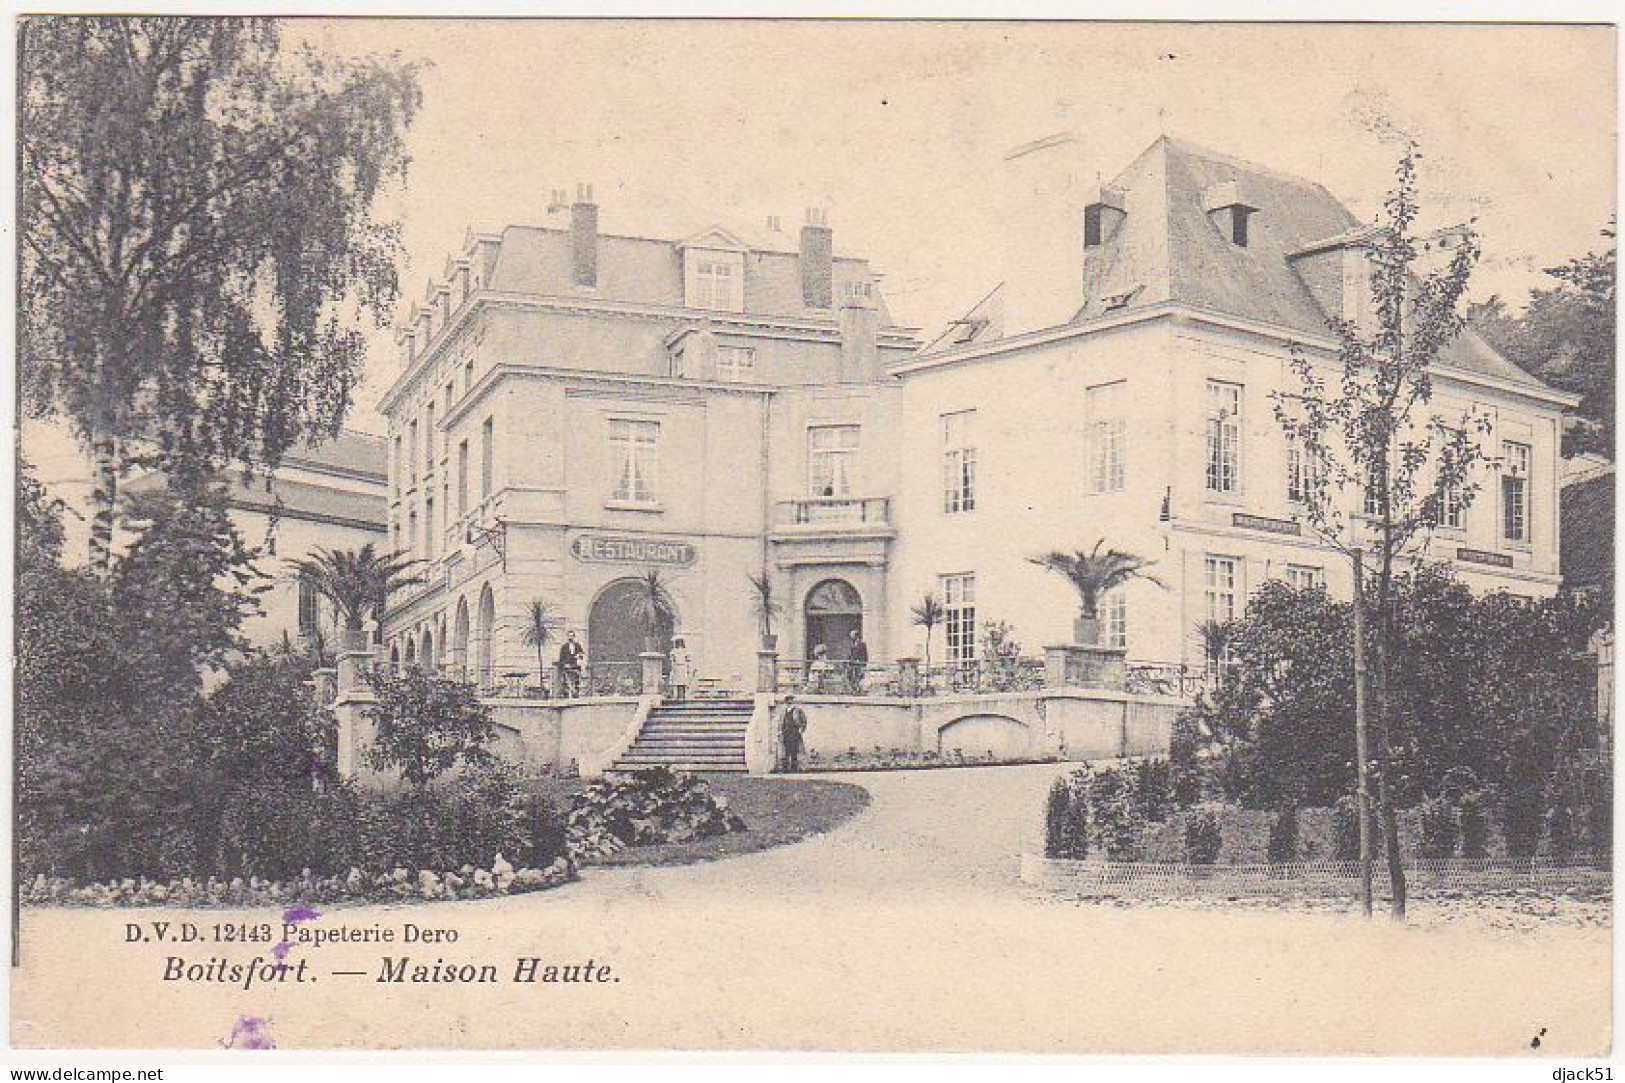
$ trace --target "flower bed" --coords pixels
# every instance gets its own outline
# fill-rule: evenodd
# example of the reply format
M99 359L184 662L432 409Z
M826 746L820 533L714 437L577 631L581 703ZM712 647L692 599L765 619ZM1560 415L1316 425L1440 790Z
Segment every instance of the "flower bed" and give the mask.
M568 850L576 860L607 856L629 847L690 841L745 830L744 821L729 809L726 798L715 796L705 781L661 766L614 774L593 782L572 796L566 826Z
M1052 754L1036 757L1000 757L990 750L984 754L966 753L957 749L945 753L876 746L870 750L859 750L853 747L832 756L811 750L806 753L800 769L804 772L840 772L931 769L935 768L1005 766L1060 762L1060 757Z
M165 882L143 878L85 884L41 874L21 886L22 903L33 905L110 907L114 906L235 907L283 906L299 903L357 903L399 901L473 899L534 892L558 886L576 878L574 863L562 856L545 868L515 868L499 855L490 870L468 866L446 871L395 869L370 874L352 866L345 875L316 876L308 873L290 880L263 880L259 877L198 880L186 877Z

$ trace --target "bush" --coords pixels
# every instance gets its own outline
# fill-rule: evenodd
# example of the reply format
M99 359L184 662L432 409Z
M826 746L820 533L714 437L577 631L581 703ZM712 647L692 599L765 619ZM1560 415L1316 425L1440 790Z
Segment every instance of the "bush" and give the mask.
M1333 846L1334 858L1339 861L1357 861L1360 857L1360 820L1359 801L1357 795L1347 794L1337 800L1332 810Z
M746 829L742 820L728 809L725 799L714 797L704 780L663 767L651 767L594 781L573 797L567 820L568 847L576 858L606 855L630 846L689 841Z
M1550 856L1558 860L1566 860L1572 857L1579 847L1579 833L1575 827L1575 812L1567 803L1560 803L1548 812L1546 830Z
M1298 861L1299 837L1298 810L1296 806L1288 805L1280 810L1271 824L1267 847L1267 861L1272 864L1284 864Z
M1134 772L1123 768L1105 768L1091 773L1088 780L1088 808L1093 827L1091 843L1098 846L1111 861L1131 862L1140 860L1145 821L1137 792Z
M1070 853L1068 831L1072 809L1071 791L1066 778L1058 777L1052 781L1047 795L1045 807L1045 856L1049 858L1063 858L1076 856Z
M1463 858L1486 858L1489 851L1489 830L1482 794L1477 790L1464 793L1459 804L1460 852Z
M1456 857L1460 836L1455 806L1444 797L1430 797L1420 805L1421 837L1420 850L1422 858L1439 859Z
M1609 859L1612 853L1612 792L1611 771L1603 770L1599 774L1592 798L1587 807L1587 841L1593 861L1601 861Z
M1213 809L1208 807L1199 807L1189 812L1185 825L1185 848L1186 860L1193 865L1212 865L1217 861L1222 845L1222 835L1219 818Z
M1145 820L1158 823L1165 822L1171 810L1172 771L1168 760L1150 758L1135 762L1133 766L1137 794L1140 802L1141 813Z
M396 769L407 783L419 787L459 765L485 763L492 758L486 746L495 736L489 709L479 700L475 689L466 683L439 677L412 666L396 674L381 669L368 675L375 701L364 710L375 731L370 757L374 766L382 770Z
M1189 808L1200 800L1202 788L1202 773L1198 755L1200 736L1197 720L1188 710L1177 715L1171 730L1169 752L1170 796L1174 804L1181 808Z

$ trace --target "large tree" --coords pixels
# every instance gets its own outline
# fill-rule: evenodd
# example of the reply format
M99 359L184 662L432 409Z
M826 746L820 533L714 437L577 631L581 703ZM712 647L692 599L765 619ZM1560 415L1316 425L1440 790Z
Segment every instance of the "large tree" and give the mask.
M1553 288L1532 290L1523 312L1513 313L1499 295L1469 307L1468 320L1492 345L1529 371L1557 387L1581 395L1575 424L1565 435L1564 454L1591 451L1613 458L1615 445L1615 303L1616 275L1615 230L1611 224L1600 232L1608 246L1544 270L1559 283Z
M1473 503L1489 419L1471 412L1451 418L1433 408L1432 366L1464 327L1458 305L1480 251L1474 233L1465 227L1435 234L1425 245L1417 230L1419 149L1407 143L1378 223L1359 240L1370 269L1370 306L1350 319L1340 315L1328 321L1339 351L1335 368L1301 350L1292 359L1300 389L1275 395L1277 417L1297 456L1295 485L1308 523L1326 542L1350 555L1358 580L1367 554L1375 575L1372 679L1369 699L1370 747L1361 766L1370 769L1387 850L1394 917L1403 918L1407 903L1399 853L1387 692L1396 635L1392 602L1395 567L1439 526ZM1448 252L1436 267L1425 266L1424 250ZM1356 587L1357 606L1365 594Z
M92 452L96 466L90 563L106 575L119 473L133 463L255 463L268 470L297 438L336 433L364 358L366 322L382 327L395 297L398 228L370 216L375 195L408 164L402 139L420 101L416 68L394 59L341 59L284 46L281 26L263 18L48 17L24 19L20 32L21 387L24 405L34 416L63 418Z

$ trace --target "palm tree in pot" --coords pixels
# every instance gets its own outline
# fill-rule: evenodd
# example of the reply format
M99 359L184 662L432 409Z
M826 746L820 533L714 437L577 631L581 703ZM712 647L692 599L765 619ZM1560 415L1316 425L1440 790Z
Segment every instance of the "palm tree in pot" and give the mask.
M753 605L760 624L763 650L772 650L776 649L776 638L773 628L774 618L782 614L783 606L775 597L772 581L765 567L761 572L746 574L754 592Z
M630 616L644 624L646 631L645 649L650 652L659 651L662 647L659 629L661 622L675 619L676 605L665 577L658 568L649 568L638 581L639 588L630 598Z
M534 598L530 601L526 614L522 638L524 644L536 649L538 664L538 684L545 686L546 666L544 656L544 648L555 639L558 631L563 625L563 621L553 606L544 599Z
M1062 576L1070 582L1078 596L1080 612L1073 631L1079 645L1093 646L1100 644L1100 605L1103 598L1111 591L1135 579L1146 580L1160 587L1165 585L1146 571L1154 562L1113 548L1102 552L1104 542L1102 538L1090 551L1078 550L1070 553L1057 550L1037 557L1029 558L1030 562Z
M929 591L911 608L911 623L924 629L925 636L924 657L925 671L929 673L931 665L931 657L930 653L933 629L945 619L945 609L934 593Z
M417 562L402 554L378 552L371 542L353 550L334 550L319 546L310 557L293 560L293 565L300 578L310 583L317 594L331 603L337 612L342 630L342 647L362 650L366 645L363 635L367 616L381 621L390 593L402 587L422 582L424 578L413 569Z

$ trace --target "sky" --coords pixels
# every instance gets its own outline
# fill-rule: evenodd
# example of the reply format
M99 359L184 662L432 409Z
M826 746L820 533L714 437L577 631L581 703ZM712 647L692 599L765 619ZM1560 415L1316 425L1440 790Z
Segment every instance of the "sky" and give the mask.
M839 253L870 258L898 323L930 330L964 311L1002 279L1022 297L1072 298L1084 190L1098 179L1109 180L1161 133L1321 182L1363 218L1375 217L1399 152L1393 132L1407 132L1422 145L1425 225L1476 219L1485 253L1470 294L1521 299L1529 288L1550 284L1540 270L1595 247L1615 205L1615 41L1611 29L1574 27L1249 24L565 21L296 20L288 33L333 52L390 54L423 63L423 108L409 134L409 182L385 195L377 211L402 222L402 312L471 228L493 232L508 224L560 224L546 213L550 190L593 184L603 232L681 237L714 223L762 231L767 215L779 215L791 248L807 207L827 210ZM391 332L375 333L351 428L383 430L372 406L400 369ZM1056 149L1010 158L1012 149L1059 134ZM41 453L62 443L30 432ZM74 476L65 458L51 479Z

